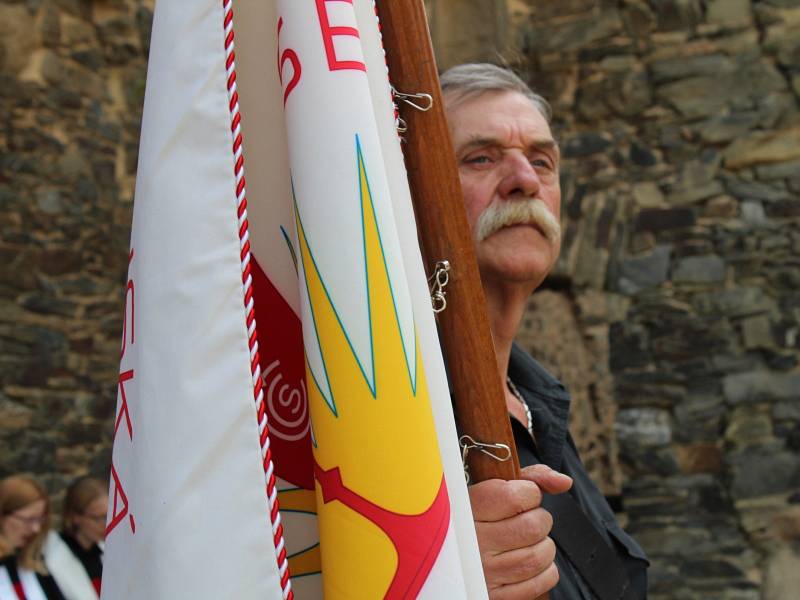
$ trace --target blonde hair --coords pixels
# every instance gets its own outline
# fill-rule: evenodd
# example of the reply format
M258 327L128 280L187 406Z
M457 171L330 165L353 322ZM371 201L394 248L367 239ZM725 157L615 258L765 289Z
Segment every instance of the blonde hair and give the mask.
M63 504L63 518L64 530L71 534L75 533L76 526L73 517L83 515L90 504L98 498L104 497L107 493L107 485L96 478L85 476L77 479L69 486L66 492Z
M46 491L37 481L30 477L21 475L7 477L0 482L0 520L5 519L13 513L33 503L41 500L45 500L45 510L44 517L40 531L23 547L17 551L17 561L20 567L34 570L41 573L47 573L41 554L41 549L50 527L50 507L49 498ZM14 554L15 551L0 534L0 558Z

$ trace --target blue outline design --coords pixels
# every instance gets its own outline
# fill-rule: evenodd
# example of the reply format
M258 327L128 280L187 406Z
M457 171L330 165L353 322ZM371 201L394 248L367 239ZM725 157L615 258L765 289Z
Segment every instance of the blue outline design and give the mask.
M298 273L298 263L297 258L294 247L290 238L286 230L283 225L280 225L279 228L288 247L290 254L297 275ZM293 180L292 182L292 189L293 187Z
M318 448L318 444L316 438L313 425L313 420L312 422L311 418L309 413L310 433L311 441L314 448ZM334 415L338 417L339 416L334 413ZM322 395L321 390L320 393Z
M290 555L287 554L287 559L290 559L300 555L320 546L320 541L310 546ZM322 571L316 571L314 572L306 573L294 575L291 575L290 579L300 578L315 575L320 575ZM298 512L296 511L285 511L288 512ZM280 512L284 512L282 508ZM310 514L316 514L315 512Z
M336 417L338 417L333 390L330 381L321 342L319 337L313 305L308 287L308 278L304 276L303 278L309 303L309 311L310 311L320 357L322 364L323 371L328 388L330 398L322 391L311 367L307 353L306 357L313 380L329 408ZM294 208L296 224L299 226L305 239L305 233L300 218L294 190L294 185L292 179L292 191L294 202ZM301 254L301 261L304 272L308 269L302 259L302 251ZM314 268L319 273L315 263ZM309 246L309 253L311 256L311 250ZM314 261L312 254L312 263Z
M366 245L366 235L363 191L361 183L361 169L363 168L367 189L367 193L371 201L371 193L365 165L364 163L360 145L359 135L355 134L356 147L357 153L357 163L356 167L359 196L359 207L361 215L361 221L364 277L366 292L368 325L373 384L370 388L374 399L377 399L377 378L375 368L374 340L373 329L371 300L370 297L370 283L367 252ZM374 209L373 207L373 219L374 217ZM376 222L376 231L377 229L377 219ZM379 241L380 236L378 232Z
M417 372L416 368L412 378L410 363L402 328L400 321L390 272L386 260L386 256L373 200L369 178L366 168L361 147L359 134L355 134L355 138L359 165L363 165L368 194L369 202L372 211L372 215L376 225L375 229L377 234L384 268L389 284L390 295L391 295L397 328L401 340L407 371L413 394L416 397ZM415 367L418 367L418 361L416 345L416 324L412 311L412 320L414 332L414 345L412 349L415 355ZM363 195L360 184L360 169L359 171L359 188L362 210L362 232L365 228L365 222L363 211ZM370 342L372 346L373 331L370 321ZM365 269L366 271L366 243L364 238ZM367 292L369 296L369 281L367 276ZM373 371L374 369L374 356L373 358Z
M318 516L318 513L309 511L303 510L290 509L280 508L280 513L284 513L304 514Z
M295 198L295 210L297 222L304 239L305 238L312 264L317 274L329 305L350 348L352 354L373 397L377 397L374 385L370 381L355 349L333 301L323 278L320 270L317 265L313 252L306 236L302 220L299 215L299 209ZM319 336L316 330L316 321L314 320L315 333L319 343ZM374 371L374 361L373 359L372 370L373 370L372 377L373 383L375 378ZM306 287L308 291L308 285L306 281ZM334 393L331 389L331 397ZM312 308L312 318L313 316L313 306ZM321 342L319 345L321 351ZM304 268L305 270L305 263L303 263ZM370 328L370 336L372 335Z
M411 349L414 353L415 367L413 376L405 339L400 321L391 275L388 268L384 246L372 196L372 192L360 142L360 136L356 132L355 139L357 155L357 173L361 218L364 276L365 280L370 342L370 353L372 372L371 382L337 310L317 263L309 241L306 235L299 209L292 179L292 190L296 223L299 229L298 236L302 235L305 240L312 266L316 272L329 305L346 340L350 350L374 399L377 399L377 385L375 369L374 340L370 294L370 282L367 262L365 214L364 209L364 191L361 185L361 168L363 167L367 194L381 253L381 257L389 286L397 330L401 341L406 369L413 395L417 396L417 376L419 372L419 353L417 349L417 337L416 322L412 314L414 343ZM330 399L324 394L314 373L313 369L309 368L315 385L334 415L338 417L329 377L316 322L316 317L308 286L308 278L304 277L311 315L326 381L330 394ZM307 267L301 253L300 259L305 273ZM286 232L281 228L286 237Z
M304 346L304 353L305 361L309 366L309 371L314 385L322 397L325 398L325 394L321 388L314 372L310 365L310 361L308 359L308 355ZM311 436L314 447L317 447L316 441L313 432L313 421L311 424ZM325 368L324 357L322 356L321 345L320 346L320 356L323 363L323 367L325 371L326 378L327 380L327 371ZM334 403L332 409L334 416L339 417ZM315 334L319 343L319 338L316 329L316 324L315 326ZM311 308L312 314L312 320L313 318L313 307ZM329 388L331 396L334 394ZM327 398L326 399L326 404L329 404ZM327 384L330 386L329 379ZM309 419L311 422L310 415L309 415ZM330 401L333 401L332 397Z
M308 547L305 548L297 552L290 555L287 554L287 558L292 558L313 549L314 548L320 546L320 542L317 542Z

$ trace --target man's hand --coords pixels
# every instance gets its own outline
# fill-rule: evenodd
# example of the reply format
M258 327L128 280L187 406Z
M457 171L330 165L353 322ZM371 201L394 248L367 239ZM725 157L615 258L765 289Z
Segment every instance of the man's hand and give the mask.
M552 526L552 516L541 506L542 490L552 494L565 492L571 487L573 479L540 464L522 468L520 480L505 481L497 479L489 480L470 486L469 492L483 568L489 594L492 600L530 600L540 597L556 585L559 577L554 561L556 551L555 544L548 536Z

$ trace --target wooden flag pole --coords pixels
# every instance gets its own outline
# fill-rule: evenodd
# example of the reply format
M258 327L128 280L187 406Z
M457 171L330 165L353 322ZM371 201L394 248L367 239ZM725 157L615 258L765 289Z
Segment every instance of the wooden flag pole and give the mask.
M444 111L438 75L429 34L423 0L385 0L377 4L392 86L402 93L428 93L433 99L431 108L424 112L397 102L408 128L405 134L405 160L424 257L430 270L437 261L448 260L451 268L446 293L447 307L438 316L460 433L484 444L506 444L510 450L510 457L504 461L497 460L478 449L472 448L467 455L471 483L493 478L511 479L519 477L519 466L505 400L504 384L498 372L484 297L474 252L472 235L466 219L459 177ZM486 449L499 455L505 451Z

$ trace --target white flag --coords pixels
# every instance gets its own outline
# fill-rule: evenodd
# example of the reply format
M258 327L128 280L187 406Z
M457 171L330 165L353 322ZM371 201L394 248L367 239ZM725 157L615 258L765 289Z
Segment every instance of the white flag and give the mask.
M281 598L362 597L486 597L440 351L419 251L373 3L369 0L240 1L198 0L192 3L156 3L142 131L123 334L102 598ZM369 396L369 414L355 413L357 388ZM409 394L387 399L386 390L404 386ZM418 529L423 539L408 538ZM281 512L275 512L277 488Z

